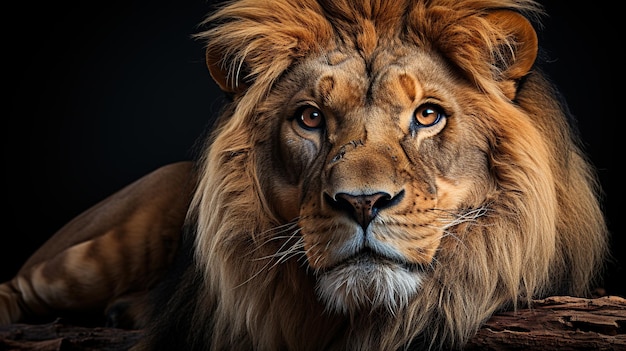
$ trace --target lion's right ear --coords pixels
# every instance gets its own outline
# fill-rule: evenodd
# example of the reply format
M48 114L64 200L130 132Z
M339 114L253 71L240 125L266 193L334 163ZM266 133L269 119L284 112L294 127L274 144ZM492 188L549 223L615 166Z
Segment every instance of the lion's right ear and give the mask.
M504 10L491 12L487 17L488 21L506 35L508 39L505 45L496 45L496 62L493 62L494 66L499 68L500 76L494 77L499 81L501 90L511 99L514 99L517 92L517 83L523 77L532 69L538 52L538 42L537 35L529 20L520 14L512 11Z
M221 90L230 95L236 95L246 90L247 86L240 77L240 75L236 73L229 73L229 68L225 66L223 56L216 53L208 47L205 54L206 63L211 76Z

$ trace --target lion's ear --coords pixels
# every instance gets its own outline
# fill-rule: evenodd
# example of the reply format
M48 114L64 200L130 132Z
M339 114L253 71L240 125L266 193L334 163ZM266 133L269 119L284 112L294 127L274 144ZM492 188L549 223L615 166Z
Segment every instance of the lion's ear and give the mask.
M207 49L205 55L206 63L211 76L223 92L231 95L235 95L244 91L248 86L240 80L235 80L239 77L237 74L229 76L227 69L223 63L223 56L215 54L213 50Z
M518 13L511 11L501 10L490 13L487 18L493 25L503 30L511 40L507 40L507 45L503 45L497 48L498 52L495 56L496 60L495 64L498 68L500 72L498 79L501 85L502 90L508 98L514 99L517 91L517 86L519 79L525 76L533 66L537 56L538 48L538 41L536 32L530 22L525 17Z

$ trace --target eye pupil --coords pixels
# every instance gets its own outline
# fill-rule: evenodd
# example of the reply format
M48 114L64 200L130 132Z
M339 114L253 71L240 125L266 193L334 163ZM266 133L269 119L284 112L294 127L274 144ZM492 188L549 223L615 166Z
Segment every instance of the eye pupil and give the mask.
M299 123L305 128L311 129L315 129L319 128L323 125L324 119L322 114L317 108L309 106L303 109L299 117Z

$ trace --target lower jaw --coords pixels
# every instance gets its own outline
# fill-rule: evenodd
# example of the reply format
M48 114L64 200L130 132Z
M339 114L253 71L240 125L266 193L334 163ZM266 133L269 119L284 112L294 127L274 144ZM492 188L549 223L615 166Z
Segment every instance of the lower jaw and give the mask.
M318 297L325 305L329 311L338 313L347 314L370 312L374 310L385 309L392 313L406 306L419 290L423 279L423 272L399 263L386 260L374 260L370 258L356 258L317 275L316 290Z

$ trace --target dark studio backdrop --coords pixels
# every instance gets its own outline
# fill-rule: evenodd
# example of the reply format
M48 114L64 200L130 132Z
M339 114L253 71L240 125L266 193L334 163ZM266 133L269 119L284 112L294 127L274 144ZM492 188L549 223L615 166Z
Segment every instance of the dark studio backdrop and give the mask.
M4 134L3 143L5 184L3 217L5 222L0 239L0 280L9 279L32 252L65 223L92 205L159 166L192 157L192 147L219 108L221 95L211 80L205 65L203 44L190 39L212 4L201 0L168 1L129 0L108 2L20 2L4 15L15 23L4 31ZM624 196L624 186L617 182L617 157L624 159L617 147L617 121L621 116L617 104L624 99L613 83L624 84L617 76L620 69L616 10L595 8L584 2L543 1L550 15L545 21L539 40L552 60L545 68L567 99L571 110L579 119L579 128L592 162L598 167L601 182L606 194L603 204L612 234L613 262L609 263L605 286L608 293L626 296L624 223L618 216L618 197Z

